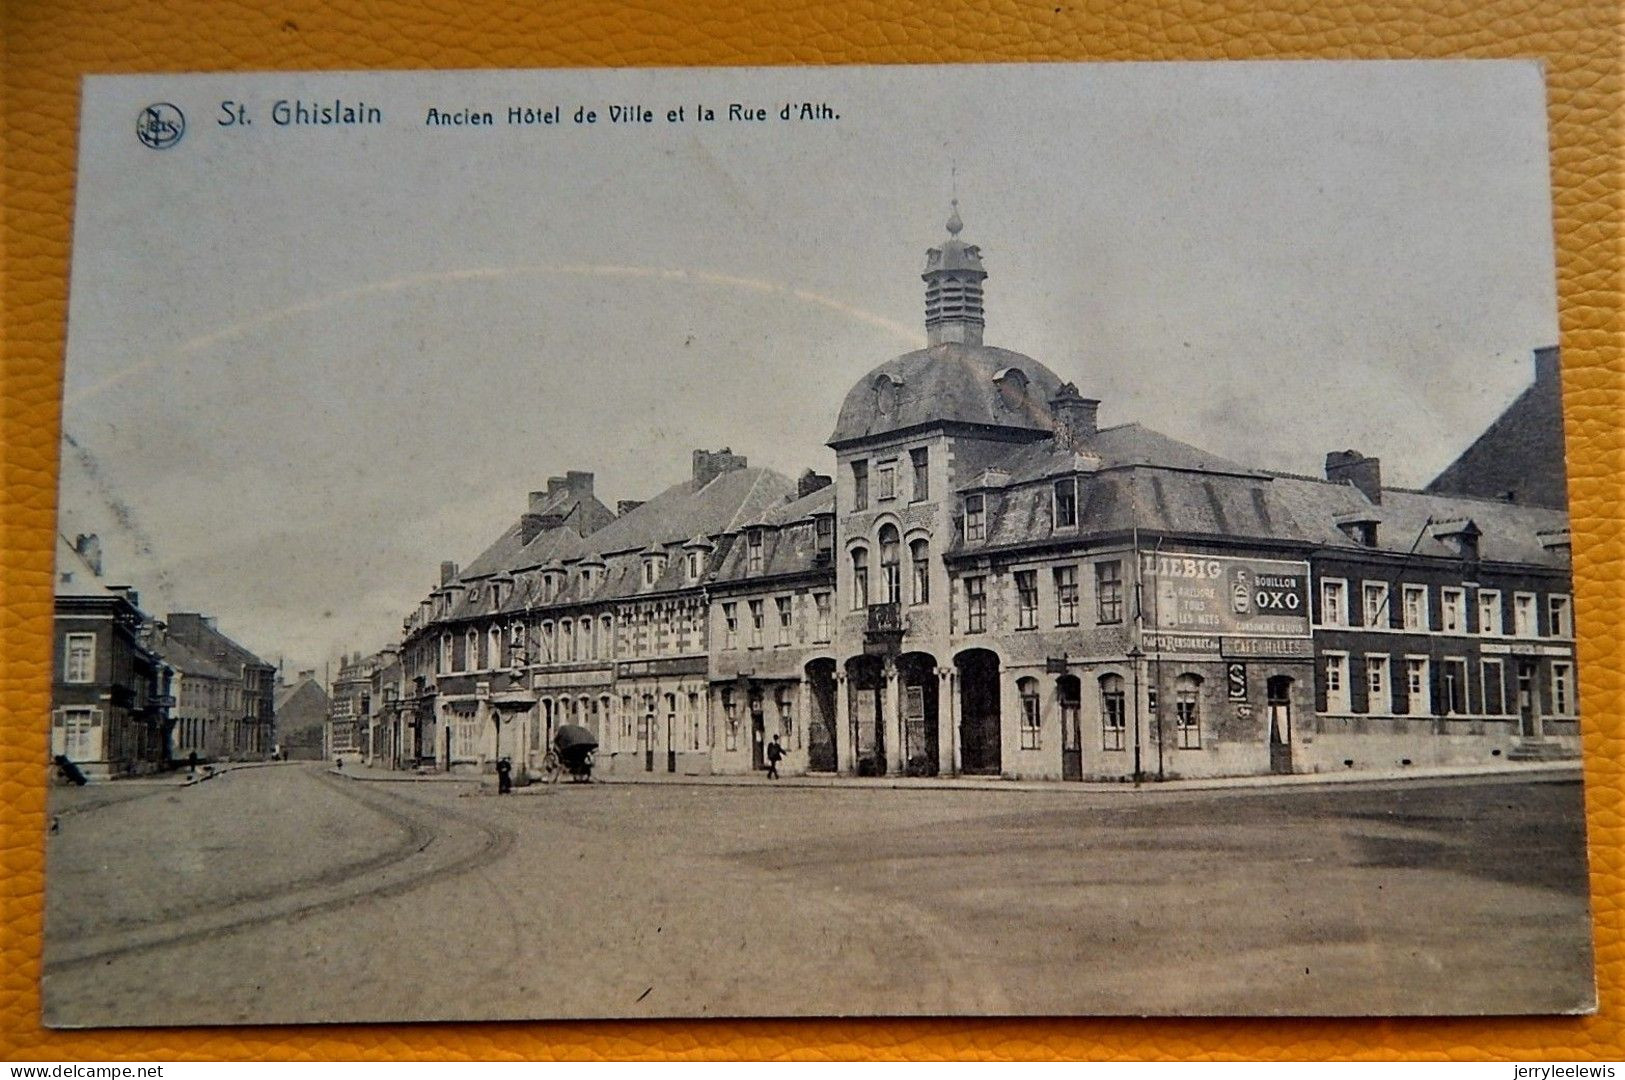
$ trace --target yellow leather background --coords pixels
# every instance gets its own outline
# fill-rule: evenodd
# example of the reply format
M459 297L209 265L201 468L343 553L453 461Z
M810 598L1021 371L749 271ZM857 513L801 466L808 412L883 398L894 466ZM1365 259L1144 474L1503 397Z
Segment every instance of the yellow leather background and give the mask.
M1076 3L1072 0L548 0L378 0L340 5L298 0L264 6L226 0L0 0L4 22L4 375L0 429L4 477L0 628L0 993L5 1052L9 1058L748 1057L1315 1057L1522 1058L1620 1057L1625 961L1620 914L1625 888L1621 786L1621 586L1625 544L1621 531L1621 94L1619 10L1609 2L1276 0L1179 0ZM1587 773L1601 1014L1595 1017L1432 1021L864 1021L447 1025L52 1033L39 1028L38 973L52 550L60 386L80 75L85 73L288 69L868 63L1111 59L1533 57L1546 60L1549 83Z

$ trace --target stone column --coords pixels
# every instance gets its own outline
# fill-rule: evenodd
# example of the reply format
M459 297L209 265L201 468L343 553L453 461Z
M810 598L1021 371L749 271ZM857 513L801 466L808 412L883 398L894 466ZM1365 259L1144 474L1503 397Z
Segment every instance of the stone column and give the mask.
M838 666L835 674L836 690L836 701L834 725L838 748L838 768L841 773L852 775L856 773L856 750L852 733L850 692L848 674L843 666Z
M883 722L886 741L886 768L889 775L901 775L904 770L905 760L903 743L902 694L901 675L894 660L888 659L884 666L884 693L880 704L886 713Z
M939 682L937 706L938 754L938 770L941 775L953 775L959 773L958 748L958 711L957 688L954 669L951 665L934 669Z
M804 749L807 744L806 730L811 716L811 696L810 683L804 668L797 682L793 705L796 730L793 747L786 747L799 752ZM803 759L798 759L804 771L808 763Z

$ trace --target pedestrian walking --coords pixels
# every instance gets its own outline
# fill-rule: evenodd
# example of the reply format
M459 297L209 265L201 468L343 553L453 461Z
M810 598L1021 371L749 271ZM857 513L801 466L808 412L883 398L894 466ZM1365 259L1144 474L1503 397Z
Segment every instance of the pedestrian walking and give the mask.
M768 763L767 778L774 780L779 779L778 766L779 761L786 755L779 741L779 736L775 734L767 748L766 753Z

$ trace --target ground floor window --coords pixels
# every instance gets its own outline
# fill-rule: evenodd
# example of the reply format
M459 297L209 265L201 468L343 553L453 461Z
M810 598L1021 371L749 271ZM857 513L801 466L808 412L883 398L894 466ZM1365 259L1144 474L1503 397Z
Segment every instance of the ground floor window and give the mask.
M1021 748L1025 750L1040 750L1041 724L1041 716L1038 680L1031 678L1024 678L1017 682L1021 700Z
M1554 662L1551 667L1552 700L1553 712L1560 716L1568 716L1573 712L1572 669L1571 664Z
M739 722L737 711L737 703L731 691L724 691L722 701L725 729L725 750L732 752L738 750Z
M1202 678L1192 674L1182 674L1175 682L1176 732L1179 749L1199 749L1201 745L1201 734L1199 700Z
M59 734L54 750L74 761L86 761L98 758L99 722L98 710L92 707L62 709L56 714Z
M1119 675L1106 675L1101 680L1102 724L1102 749L1109 751L1120 751L1124 749L1126 722L1124 680Z
M1504 665L1500 659L1484 659L1482 662L1483 710L1486 715L1494 716L1505 715L1507 711L1506 704Z
M786 746L792 744L795 728L795 722L792 695L791 689L781 687L776 693L776 700L780 732Z
M1466 663L1464 659L1445 659L1441 667L1443 707L1446 715L1458 715L1467 713L1466 686Z
M455 758L471 759L477 756L478 751L479 721L473 718L459 718L452 727L453 743L452 753Z
M1432 699L1429 675L1429 662L1426 658L1410 657L1406 661L1406 683L1408 711L1411 715L1426 715L1432 713Z

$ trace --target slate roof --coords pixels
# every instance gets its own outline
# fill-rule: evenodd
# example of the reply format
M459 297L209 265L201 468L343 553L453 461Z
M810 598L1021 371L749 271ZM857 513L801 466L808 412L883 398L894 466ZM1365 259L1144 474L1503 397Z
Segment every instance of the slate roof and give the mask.
M1569 521L1564 510L1464 496L1431 494L1409 489L1383 488L1381 504L1372 504L1353 486L1286 474L1276 474L1271 484L1273 501L1286 505L1312 532L1312 538L1318 546L1366 551L1335 525L1338 517L1358 509L1359 516L1377 521L1377 549L1398 555L1413 551L1421 556L1454 557L1455 550L1439 538L1469 519L1480 529L1479 556L1482 561L1518 562L1557 568L1567 566L1567 556L1544 545L1540 534L1567 531Z
M772 470L750 467L722 473L697 490L689 480L670 487L587 538L591 549L601 554L642 550L652 544L677 546L699 534L713 537L735 530L780 503L795 491L793 482Z
M77 598L120 599L122 595L107 586L103 578L96 574L90 565L67 538L58 534L57 541L54 582L54 595L58 598Z
M821 573L833 576L833 566L827 561L819 563L816 558L816 515L832 513L834 505L834 487L829 486L801 498L792 500L773 508L746 526L746 530L759 525L762 529L763 564L761 570L753 573L748 570L749 542L742 535L716 558L713 580L719 584L746 584L750 581L802 574Z
M897 357L868 372L847 394L828 444L833 445L935 422L951 422L1045 431L1051 430L1049 401L1061 387L1061 380L1045 365L1026 355L990 346L959 343L944 343ZM1025 405L1011 406L1001 395L994 378L1008 368L1019 368L1030 381ZM883 412L876 384L885 375L896 385L896 406Z
M240 673L227 667L184 642L165 635L156 642L156 654L183 676L188 676L224 680L235 680L240 677Z

